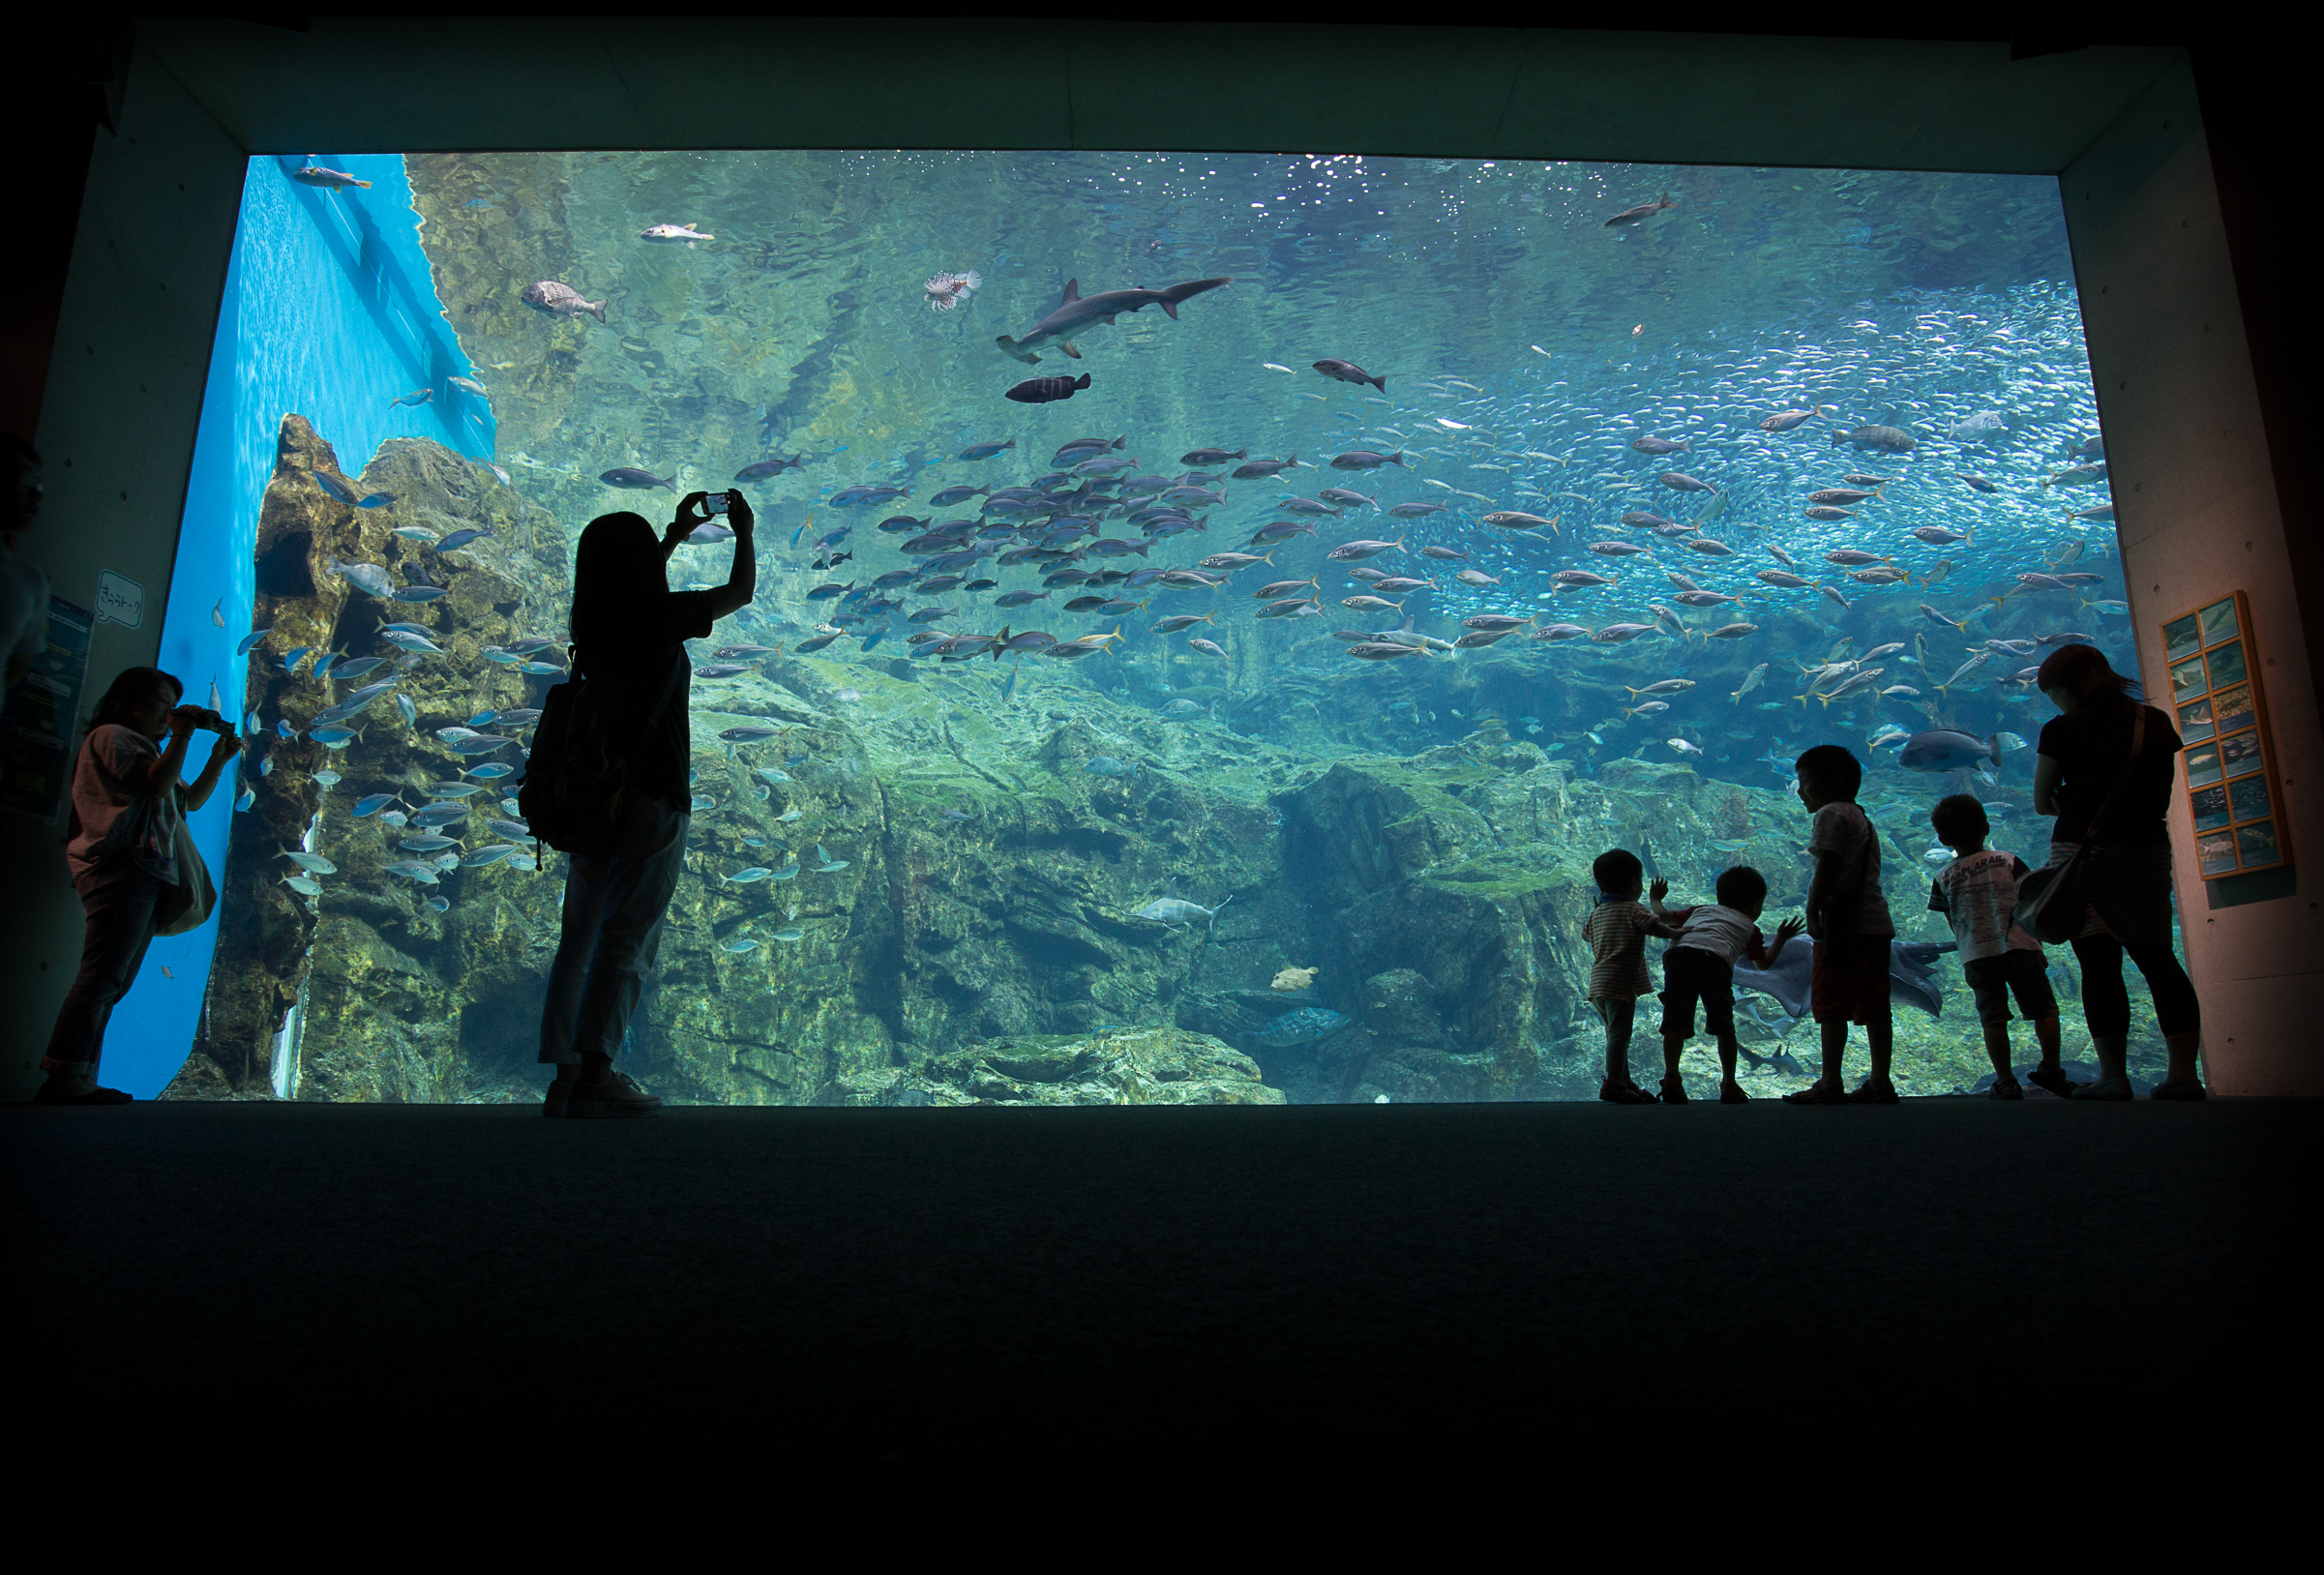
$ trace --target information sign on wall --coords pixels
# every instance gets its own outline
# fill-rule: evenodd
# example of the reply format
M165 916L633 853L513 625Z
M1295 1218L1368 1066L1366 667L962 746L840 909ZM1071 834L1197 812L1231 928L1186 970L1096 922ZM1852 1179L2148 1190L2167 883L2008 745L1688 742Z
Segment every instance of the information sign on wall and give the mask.
M97 613L99 621L118 624L130 628L141 627L144 608L145 593L142 585L109 570L101 571L97 595Z
M0 710L0 808L51 824L56 822L67 794L94 618L91 611L53 596L50 601L46 647Z
M2262 658L2257 654L2246 595L2239 591L2162 625L2172 704L2184 746L2185 788L2196 841L2201 877L2206 881L2291 863L2261 677Z

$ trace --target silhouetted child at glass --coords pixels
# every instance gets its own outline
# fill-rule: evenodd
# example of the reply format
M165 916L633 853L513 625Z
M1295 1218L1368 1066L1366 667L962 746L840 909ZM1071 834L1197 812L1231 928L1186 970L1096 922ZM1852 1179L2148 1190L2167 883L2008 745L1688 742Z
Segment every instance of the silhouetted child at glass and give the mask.
M1658 881L1653 911L1657 922L1651 931L1675 940L1662 959L1664 973L1662 1034L1665 1067L1660 1092L1662 1103L1687 1103L1681 1068L1683 1048L1694 1032L1696 1002L1701 1002L1704 1030L1715 1036L1721 1070L1719 1092L1721 1103L1748 1102L1736 1077L1739 1051L1733 1002L1733 967L1739 957L1763 969L1772 969L1786 944L1805 927L1798 917L1782 921L1771 947L1756 926L1768 893L1765 878L1754 869L1737 866L1720 874L1714 885L1715 904L1671 910L1659 902L1665 885Z
M2009 1031L2011 996L2014 996L2021 1015L2034 1023L2041 1058L2029 1080L2063 1098L2073 1090L2060 1064L2060 1029L2057 1004L2046 975L2047 961L2039 943L2012 921L2019 880L2031 871L2016 855L1984 847L1991 824L1981 802L1971 794L1942 798L1931 811L1930 820L1937 837L1957 855L1935 876L1927 906L1947 916L1954 932L1965 980L1971 988L1995 1077L1990 1098L2014 1101L2024 1097L2011 1066Z
M1822 1076L1809 1087L1783 1097L1794 1104L1895 1103L1898 1097L1892 1079L1892 1023L1890 999L1890 948L1895 932L1881 887L1879 836L1855 798L1862 786L1862 764L1841 745L1820 745L1803 752L1795 761L1798 796L1814 818L1808 847L1816 864L1805 905L1806 933L1815 940L1809 1006L1821 1033ZM1850 1023L1866 1025L1871 1074L1853 1093L1844 1088L1842 1069Z
M1654 990L1644 957L1645 936L1659 930L1654 915L1639 900L1645 874L1639 857L1627 850L1614 849L1597 856L1591 870L1602 900L1586 921L1585 936L1594 957L1589 982L1589 999L1606 1027L1605 1076L1598 1094L1602 1101L1624 1104L1655 1104L1654 1096L1638 1087L1631 1077L1627 1055L1633 1031L1636 998ZM1667 891L1667 883L1656 879L1652 894L1657 902Z

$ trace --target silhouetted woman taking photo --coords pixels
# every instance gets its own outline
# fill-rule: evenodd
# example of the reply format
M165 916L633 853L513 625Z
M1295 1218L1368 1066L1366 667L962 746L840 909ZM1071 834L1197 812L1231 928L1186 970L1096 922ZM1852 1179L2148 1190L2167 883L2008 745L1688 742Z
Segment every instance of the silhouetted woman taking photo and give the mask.
M662 1104L613 1066L658 945L683 857L691 807L689 689L692 670L682 641L710 635L713 621L749 604L755 591L754 516L740 492L730 493L733 558L729 581L715 590L671 592L665 567L675 549L709 519L701 491L682 498L673 520L658 540L648 521L632 512L603 516L587 525L578 546L571 625L575 671L586 680L608 758L618 765L615 821L610 851L571 853L558 949L550 979L539 1058L557 1067L543 1109L549 1116L628 1116L652 1114Z
M2089 916L2071 946L2082 967L2081 996L2101 1079L2071 1088L2076 1099L2120 1100L2133 1097L2126 1068L2130 1007L2121 969L2126 951L2145 978L2168 1054L2167 1078L2152 1091L2157 1099L2202 1099L2206 1093L2197 1074L2201 1013L2193 987L2174 953L2171 931L2172 853L2165 818L2175 782L2174 758L2184 746L2168 714L2131 698L2134 681L2115 671L2097 648L2076 644L2057 648L2039 668L2037 683L2062 714L2042 727L2032 787L2036 813L2056 817L2049 865L2062 868L2085 841L2090 845L2081 878Z
M66 858L87 919L82 963L56 1021L43 1064L49 1076L34 1097L39 1103L115 1104L131 1102L131 1094L97 1085L96 1078L109 1014L134 983L152 937L180 912L185 884L202 877L180 868L182 816L204 805L238 747L234 728L211 710L179 703L184 685L172 675L151 668L132 668L119 674L100 701L75 760ZM193 735L205 729L218 734L207 762L193 785L181 779Z

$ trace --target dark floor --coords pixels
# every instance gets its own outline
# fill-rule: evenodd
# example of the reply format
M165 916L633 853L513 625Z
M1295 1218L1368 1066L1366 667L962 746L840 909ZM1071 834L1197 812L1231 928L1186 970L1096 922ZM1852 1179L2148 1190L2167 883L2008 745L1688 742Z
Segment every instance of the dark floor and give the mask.
M1611 1437L1768 1439L1834 1428L1860 1444L1949 1428L2217 1425L2251 1358L2297 1318L2284 1288L2307 1268L2321 1104L2216 1101L2203 1107L1927 1101L1893 1109L1527 1106L1044 1110L672 1110L648 1122L544 1122L531 1108L178 1105L4 1113L15 1305L34 1314L15 1346L89 1352L89 1366L40 1366L11 1399L128 1426L192 1425L206 1415L308 1429L412 1424L550 1433L600 1423L755 1428L774 1453L846 1448L909 1466L1013 1440L1361 1452L1375 1437L1439 1459L1499 1440L1552 1453Z

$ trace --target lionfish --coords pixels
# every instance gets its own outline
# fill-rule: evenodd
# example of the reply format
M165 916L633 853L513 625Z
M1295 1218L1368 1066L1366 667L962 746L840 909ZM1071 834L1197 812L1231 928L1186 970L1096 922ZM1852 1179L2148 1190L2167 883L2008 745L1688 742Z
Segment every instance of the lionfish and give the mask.
M981 276L973 271L964 273L941 272L928 281L924 286L931 309L937 311L950 311L981 285Z

